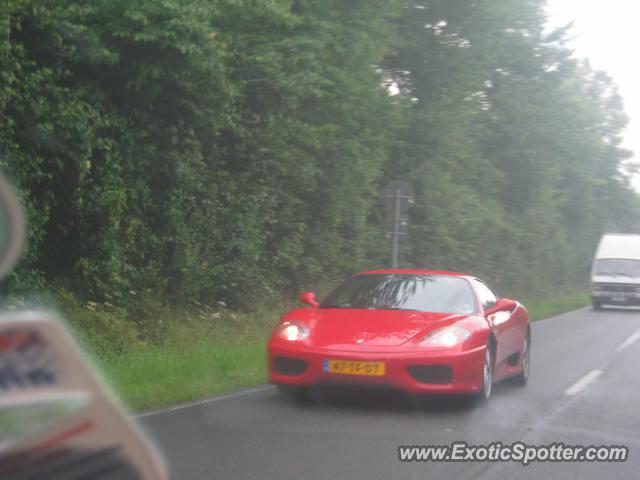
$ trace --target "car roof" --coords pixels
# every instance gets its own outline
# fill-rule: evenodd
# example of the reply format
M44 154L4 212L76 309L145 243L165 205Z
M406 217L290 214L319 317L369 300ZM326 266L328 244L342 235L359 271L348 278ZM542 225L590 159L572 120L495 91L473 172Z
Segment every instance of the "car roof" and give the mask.
M383 269L379 270L373 270L361 272L356 275L388 274L411 274L434 275L448 276L457 277L461 277L469 279L475 278L474 276L463 273L457 272L439 270L417 269Z

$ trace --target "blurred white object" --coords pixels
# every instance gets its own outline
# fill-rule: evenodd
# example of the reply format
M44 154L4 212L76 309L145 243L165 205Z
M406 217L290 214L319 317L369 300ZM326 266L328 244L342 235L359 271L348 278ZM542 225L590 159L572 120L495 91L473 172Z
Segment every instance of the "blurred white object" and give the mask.
M94 373L72 338L56 317L44 312L25 312L0 315L0 479L45 479L58 480L74 478L120 480L147 479L167 479L166 471L160 457L109 391Z
M15 194L11 186L4 176L0 174L0 279L8 273L20 256L25 238L25 220L22 206Z

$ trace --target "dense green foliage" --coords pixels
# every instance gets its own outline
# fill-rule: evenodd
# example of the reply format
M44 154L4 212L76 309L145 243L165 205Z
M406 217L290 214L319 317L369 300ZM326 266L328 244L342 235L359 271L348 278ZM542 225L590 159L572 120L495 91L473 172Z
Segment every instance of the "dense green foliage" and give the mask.
M629 186L626 162L630 154L619 145L626 120L616 88L605 75L572 58L563 41L567 32L545 33L542 0L433 0L417 3L404 0L75 0L4 0L0 13L0 165L8 173L26 202L31 233L27 253L3 289L17 293L54 288L102 308L120 308L126 318L152 317L162 305L209 304L222 300L242 307L271 292L289 293L369 267L385 266L389 259L381 189L392 178L411 179L418 197L411 214L412 227L401 252L404 264L472 271L514 294L542 294L572 286L582 278L598 237L606 230L637 230L640 220L639 199Z

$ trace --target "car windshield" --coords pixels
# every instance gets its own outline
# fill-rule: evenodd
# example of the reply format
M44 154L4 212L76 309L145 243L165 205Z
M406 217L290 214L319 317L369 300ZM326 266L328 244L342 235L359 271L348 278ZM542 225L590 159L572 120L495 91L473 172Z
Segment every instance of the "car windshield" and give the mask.
M640 277L640 260L624 259L600 259L595 262L594 274L599 275L623 276L634 277Z
M331 293L321 304L320 308L342 308L388 310L402 310L426 312L439 312L465 314L470 314L476 311L474 296L469 284L465 279L451 276L414 274L369 274L352 277Z

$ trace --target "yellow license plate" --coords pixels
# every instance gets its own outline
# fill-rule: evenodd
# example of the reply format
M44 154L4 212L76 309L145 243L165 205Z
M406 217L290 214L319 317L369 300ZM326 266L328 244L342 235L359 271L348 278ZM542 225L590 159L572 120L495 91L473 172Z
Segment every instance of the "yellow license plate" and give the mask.
M385 373L385 362L373 362L351 361L328 359L326 359L323 366L325 372L337 374L359 375L372 376L383 376Z

